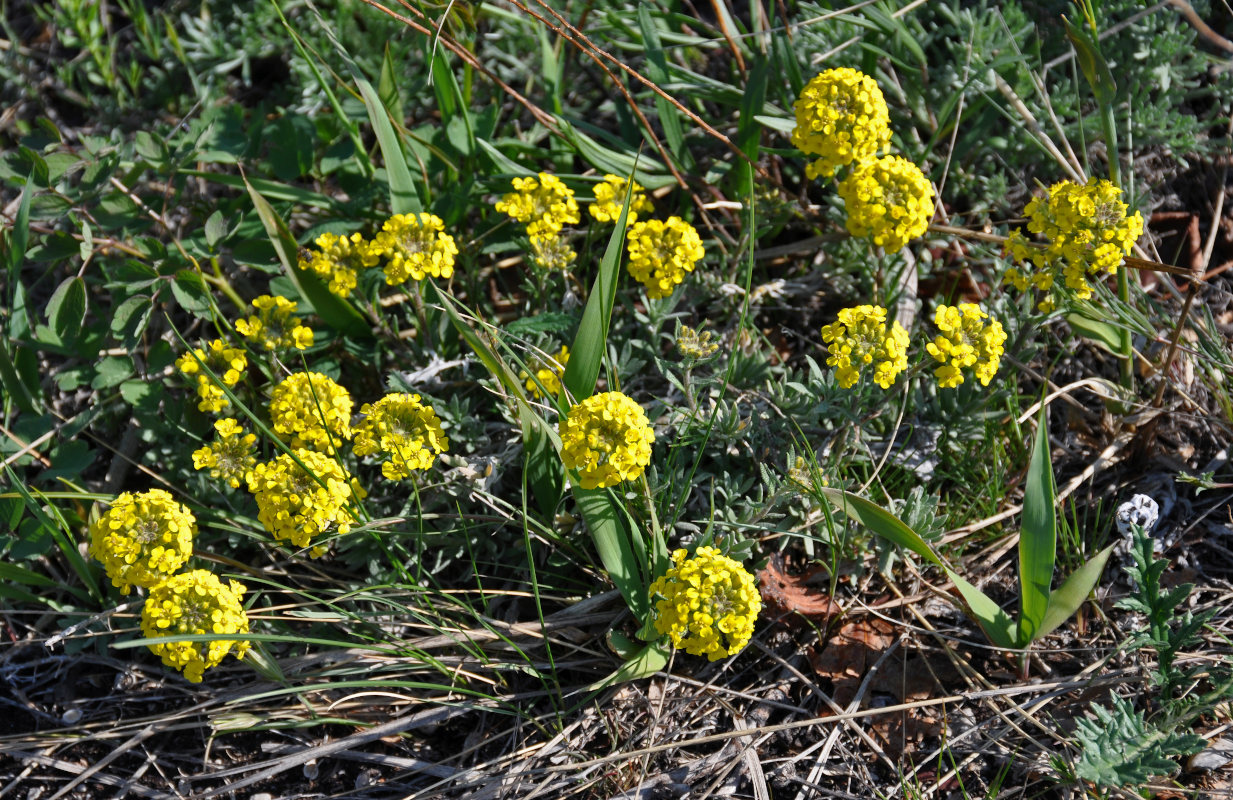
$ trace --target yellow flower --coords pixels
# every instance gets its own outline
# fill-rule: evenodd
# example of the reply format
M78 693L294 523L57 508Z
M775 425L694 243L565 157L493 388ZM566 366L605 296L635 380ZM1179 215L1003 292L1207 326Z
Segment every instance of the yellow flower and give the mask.
M148 588L156 585L185 564L191 556L197 528L194 516L187 508L175 501L172 495L160 488L140 493L124 493L118 496L110 508L90 528L90 555L101 562L113 584L124 594L130 593L132 585Z
M889 253L898 251L909 241L920 236L926 231L933 212L933 186L914 163L896 155L859 162L849 175L840 182L837 189L844 202L847 215L846 227L853 236L870 238Z
M282 296L262 295L251 302L257 310L257 315L235 321L235 327L243 337L254 345L268 351L292 348L303 350L312 346L314 338L313 331L301 323L298 317L293 316L298 304Z
M495 205L495 209L526 225L526 231L529 236L553 236L559 233L566 224L578 224L580 219L578 207L574 197L574 192L554 175L541 172L537 177L519 177L511 180L515 191L504 195Z
M964 383L963 368L971 367L983 386L987 386L999 367L1006 335L998 321L982 322L989 317L974 303L962 303L957 306L939 306L935 314L935 324L942 333L925 346L930 355L943 365L934 370L942 388L952 388Z
M338 440L351 438L350 420L353 407L353 402L348 392L327 376L314 372L302 372L289 375L273 389L270 405L270 414L274 431L281 436L290 436L289 443L292 448L308 447L327 453L333 452Z
M627 245L629 260L628 268L631 275L646 286L648 298L655 299L668 297L705 254L699 235L692 225L673 215L667 221L653 220L635 223L628 228Z
M237 421L232 418L225 418L215 422L214 426L217 433L216 440L193 452L194 469L208 469L211 477L225 481L233 488L238 488L247 478L256 462L253 451L257 436L251 433L245 434Z
M539 235L530 236L531 253L531 261L537 267L548 271L568 270L576 258L576 252L560 234L543 236Z
M351 530L350 515L343 510L353 492L359 500L366 494L352 479L345 469L327 455L307 449L297 449L294 454L309 470L302 469L288 453L281 454L272 461L258 464L248 477L248 490L255 496L259 511L259 520L276 539L288 541L300 548L308 547L313 536L328 530L336 522L339 534L346 534ZM315 547L311 554L315 557L324 551Z
M594 395L571 407L559 426L562 443L562 460L567 468L578 471L581 485L585 489L609 487L621 482L638 478L650 462L654 433L644 410L628 396L616 391Z
M455 257L459 251L452 236L444 232L444 222L434 214L396 214L386 221L376 239L376 247L387 259L384 269L386 284L395 285L403 283L407 280L422 281L426 276L448 279L453 276Z
M356 428L354 452L358 457L380 453L388 456L382 465L382 472L389 480L400 480L409 476L412 470L427 470L432 466L438 454L446 451L448 442L435 411L429 406L422 404L419 395L403 393L388 394L374 404L365 404L361 409L364 418Z
M569 359L569 350L567 346L562 346L556 355L544 358L538 357L532 359L529 365L533 373L521 369L518 380L524 381L527 391L536 399L544 397L545 393L540 390L541 384L548 395L554 397L560 393L562 376Z
M616 222L624 204L629 183L627 179L611 174L605 176L603 182L597 184L594 191L595 201L588 208L589 214L599 222ZM639 213L652 213L653 207L642 187L635 181L633 185L627 219L627 226L636 222Z
M836 368L836 378L841 388L848 389L856 383L863 368L873 364L875 382L885 390L907 366L908 334L897 321L888 331L886 324L886 308L868 305L857 306L839 311L837 322L823 327L821 333L825 342L829 343L827 364Z
M381 248L358 233L342 236L326 232L315 240L318 252L300 251L299 269L309 270L328 283L329 290L338 297L347 298L356 285L358 273L363 269L377 265L381 252Z
M761 609L761 600L752 575L738 562L722 554L715 547L699 547L692 559L683 548L672 553L673 566L650 586L650 594L655 600L655 628L659 633L670 637L674 648L683 649L691 655L705 655L710 662L734 655L746 646L752 635L755 621Z
M837 168L874 157L889 144L890 133L888 108L877 83L867 75L851 68L838 68L824 71L812 79L804 88L794 106L796 125L791 136L792 143L804 153L820 157L806 167L808 178L831 177Z
M204 412L219 412L230 404L223 390L199 367L201 361L221 379L222 383L229 387L235 386L243 376L247 366L247 357L243 350L227 346L220 340L211 340L205 350L196 347L191 353L184 353L176 362L177 367L185 376L195 376L199 398L198 409Z
M151 651L160 656L165 665L182 671L186 679L194 683L200 682L205 669L218 665L230 651L239 659L251 648L247 640L175 641L175 635L244 634L249 633L249 621L242 603L245 587L234 580L225 585L209 571L198 569L174 576L154 587L143 605L141 628L147 638L167 638L171 641L148 644Z
M1029 232L1042 235L1046 241L1045 247L1033 247L1021 230L1013 230L1007 241L1006 250L1020 265L1007 271L1006 280L1022 292L1031 288L1050 293L1041 304L1042 310L1051 309L1054 304L1054 289L1059 279L1079 299L1089 299L1093 292L1087 278L1100 273L1114 274L1143 232L1143 217L1137 212L1127 215L1128 207L1121 199L1122 191L1108 180L1090 178L1084 186L1066 180L1051 186L1044 198L1033 198L1025 208Z

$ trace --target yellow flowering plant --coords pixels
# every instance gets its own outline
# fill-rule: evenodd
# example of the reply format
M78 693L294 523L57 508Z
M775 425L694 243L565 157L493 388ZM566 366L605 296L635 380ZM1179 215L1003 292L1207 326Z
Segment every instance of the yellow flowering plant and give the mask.
M794 104L795 124L791 136L792 144L808 155L818 157L805 167L808 178L832 177L839 168L876 157L890 142L889 111L881 90L873 79L858 70L845 67L825 70L809 81Z
M275 433L286 438L292 448L306 447L329 453L333 453L340 441L351 439L351 416L354 403L348 391L324 374L313 372L301 372L290 375L273 388L269 405L270 418Z
M700 237L694 227L677 216L672 216L666 221L652 220L630 224L627 236L628 270L635 279L644 284L649 298L658 299L670 296L705 253Z
M344 237L326 231L314 241L317 251L301 251L298 263L300 269L311 271L327 283L330 292L341 298L347 298L357 285L358 275L365 269L378 264L383 251L378 244L365 238L357 232Z
M941 333L925 346L927 351L941 365L934 370L941 388L956 388L964 382L963 369L970 367L982 386L987 386L998 370L1007 336L998 320L985 321L989 316L974 303L961 303L957 306L940 305L935 313L934 322Z
M653 212L653 205L645 193L645 189L634 180L630 191L631 180L619 176L608 174L594 189L594 202L588 206L588 211L593 218L602 223L615 223L624 207L627 191L631 194L628 208L627 225L635 223L639 214L649 214Z
M423 404L419 395L406 393L388 394L373 404L365 404L361 409L362 419L355 429L354 454L360 457L377 454L385 456L382 466L382 475L391 480L401 480L409 476L412 471L429 469L439 455L448 449L448 440L443 431L440 420L431 406Z
M125 594L129 594L133 586L148 588L155 586L184 565L192 555L197 526L195 516L168 492L160 488L143 492L126 492L118 496L107 511L90 526L89 554L101 562L111 582Z
M246 639L221 639L206 641L176 641L176 635L233 635L249 633L249 622L242 600L246 587L234 580L225 584L209 571L198 569L170 577L153 587L143 605L140 628L147 638L160 640L148 644L149 649L160 657L166 666L182 671L185 678L192 683L200 683L205 670L218 665L230 652L238 659L242 659L251 647Z
M204 349L195 348L179 357L175 364L183 375L195 378L199 398L198 409L204 412L218 413L229 406L229 401L225 393L201 367L202 362L228 387L234 387L243 377L248 364L245 350L229 346L220 340L211 340Z
M528 236L556 236L567 225L575 225L580 222L579 209L572 190L554 175L542 172L536 177L517 177L512 179L513 192L507 193L494 205L496 210L523 224Z
M529 364L530 372L520 369L519 380L524 382L526 390L533 398L540 399L546 396L555 397L561 392L561 378L568 363L570 354L568 346L562 346L556 354L533 357Z
M254 315L236 320L235 325L237 331L253 346L264 351L273 351L291 349L304 350L312 346L314 339L313 330L306 326L294 315L298 304L284 297L276 295L262 295L252 301L252 305L258 312Z
M585 490L613 486L623 481L637 479L650 462L654 432L643 408L623 393L614 391L594 395L572 406L560 423L561 457L566 467L577 472L580 484Z
M194 469L198 470L207 469L211 477L224 482L234 488L239 488L242 482L246 481L256 462L254 448L257 438L255 434L245 433L235 418L224 418L213 423L216 433L215 439L192 454Z
M864 370L870 366L873 370L873 381L883 389L887 389L907 366L907 351L909 340L906 330L896 321L888 328L886 323L887 311L881 306L862 305L841 310L835 323L824 326L821 332L823 339L828 345L828 366L836 367L836 379L841 388L847 389L856 384Z
M428 277L448 279L453 276L455 260L458 250L454 238L444 231L444 224L440 217L426 213L414 214L396 214L384 222L373 248L385 258L384 272L386 283L392 285L402 284L409 279L418 282Z
M256 498L259 519L268 532L276 538L302 548L310 547L313 537L328 531L334 524L339 535L350 532L352 515L345 509L351 498L362 499L366 494L339 463L325 454L307 449L296 449L293 456L284 452L271 461L257 464L247 478L248 490ZM315 546L311 552L314 557L321 555L325 549Z
M908 242L920 236L927 230L933 211L934 188L916 164L897 155L859 161L847 176L839 182L837 190L845 205L847 230L854 236L866 237L889 253L898 251Z
M716 547L702 546L690 557L684 548L673 551L671 567L650 586L654 607L654 626L659 633L669 637L674 648L683 649L691 655L704 656L713 661L734 655L744 648L752 636L755 621L761 608L761 599L753 577L739 562L722 554Z
M1044 247L1033 246L1021 228L1011 232L1006 244L1007 250L1019 265L1006 271L1005 279L1020 291L1035 289L1047 294L1040 304L1042 312L1054 308L1059 280L1078 299L1088 299L1093 295L1089 279L1102 275L1114 275L1144 230L1144 221L1139 211L1129 214L1120 189L1109 180L1090 178L1082 185L1067 180L1051 185L1043 197L1033 197L1024 210L1029 221L1027 230L1045 239Z
M534 235L529 238L531 263L538 268L547 271L568 271L577 257L577 253L561 233L548 235Z

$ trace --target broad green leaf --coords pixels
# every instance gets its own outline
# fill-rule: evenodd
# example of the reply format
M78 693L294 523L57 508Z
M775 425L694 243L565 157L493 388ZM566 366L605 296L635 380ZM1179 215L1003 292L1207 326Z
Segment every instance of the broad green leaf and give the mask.
M491 143L483 139L477 139L477 145L492 161L497 173L522 177L532 175L533 172L504 155Z
M1010 648L1016 646L1013 632L1014 622L989 597L957 574L938 556L921 536L892 514L866 499L847 491L822 486L818 491L848 516L878 535L912 552L943 569L955 585L969 608L991 641L998 646Z
M1099 105L1106 106L1114 103L1117 87L1112 74L1101 52L1098 40L1084 27L1075 27L1064 15L1062 19L1066 28L1067 36L1075 50L1080 67L1092 90Z
M638 534L629 530L622 513L606 489L584 489L575 484L573 495L594 542L602 564L638 622L642 624L648 619L650 610L649 582L644 582L642 566L638 562L632 543L632 536Z
M329 210L336 210L339 204L332 198L310 190L262 178L217 173L198 170L182 169L176 174L195 177L223 186L240 189L251 187L268 200L290 202L300 205Z
M1042 402L1037 422L1037 429L1025 485L1019 547L1020 597L1021 616L1019 626L1019 639L1026 644L1038 636L1036 632L1043 620L1048 607L1056 554L1056 496L1050 454L1046 405Z
M519 409L524 445L524 466L529 484L538 506L545 520L551 522L564 491L564 469L560 454L560 443L554 441L542 419L527 404L520 404Z
M638 20L642 35L646 60L646 77L652 82L662 88L669 80L667 61L660 39L658 30L647 3L639 3L638 8ZM665 98L657 93L655 99L657 114L670 151L681 165L688 169L692 166L692 160L684 146L684 133L679 110Z
M626 659L624 664L609 676L587 687L587 691L594 692L625 682L651 676L662 670L667 664L670 657L669 646L664 640L648 643ZM610 636L614 639L619 636L632 647L636 644L614 631Z
M389 41L385 45L377 87L377 92L383 106L388 109L394 118L401 121L406 119L399 88L398 70L394 62Z
M57 586L57 582L45 576L17 565L0 561L0 580L15 582L29 586Z
M782 117L761 114L753 116L755 120L764 126L782 133L789 134L795 129L796 125L795 119L790 117Z
M475 152L474 125L466 99L449 64L448 56L445 48L438 48L433 57L431 66L433 85L442 119L445 121L450 143L465 157ZM451 125L457 126L451 131Z
M204 282L198 274L190 270L181 270L176 273L171 283L172 292L177 302L185 311L197 316L207 316L211 308L209 292Z
M675 184L675 179L667 173L666 167L653 158L615 151L602 145L594 139L581 131L566 119L557 114L556 119L563 135L583 159L602 172L611 174L628 176L632 173L635 180L648 189L655 189Z
M62 343L72 343L80 335L86 312L86 290L84 280L77 275L64 280L53 293L47 304L47 316L56 334Z
M1119 352L1121 344L1122 330L1107 322L1093 319L1080 312L1073 312L1065 315L1067 323L1077 332L1085 338L1110 352L1115 354Z
M213 251L227 234L227 227L226 222L221 210L215 210L207 219L204 226L204 233L206 242L208 247Z
M33 185L34 176L32 172L24 184L21 198L13 225L8 231L6 259L10 280L15 284L18 271L24 262L29 240L29 220L31 203L34 192Z
M757 121L765 104L769 67L767 57L763 54L759 54L749 72L741 106L735 145L755 164L759 156L763 126ZM750 193L749 169L732 170L734 194L743 196Z
M252 185L245 181L251 199L288 278L293 282L301 295L312 304L316 312L326 324L338 331L359 338L368 338L372 336L371 329L357 311L348 303L330 292L316 275L298 268L298 247L286 225L270 205Z
M563 375L563 384L577 403L593 394L602 363L620 270L620 265L632 187L629 183L621 212L616 222L603 257L577 333L570 349L570 357Z
M1071 617L1087 599L1099 580L1114 547L1110 545L1069 576L1059 587L1050 594L1047 610L1034 637L1038 639L1049 634Z
M423 211L419 195L409 170L401 143L390 120L388 112L370 83L362 77L357 77L356 81L367 110L383 156L390 190L391 212L396 213L417 214Z

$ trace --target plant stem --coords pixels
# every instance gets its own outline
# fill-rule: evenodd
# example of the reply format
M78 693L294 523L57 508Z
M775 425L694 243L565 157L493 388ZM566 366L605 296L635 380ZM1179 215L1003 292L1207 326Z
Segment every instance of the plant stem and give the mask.
M1120 165L1117 143L1117 133L1112 103L1100 103L1100 119L1105 139L1110 180L1116 187L1121 188ZM1119 373L1121 386L1131 392L1134 388L1133 351L1130 330L1124 326L1119 329ZM1119 301L1128 306L1130 301L1129 270L1123 266L1117 273L1117 289Z

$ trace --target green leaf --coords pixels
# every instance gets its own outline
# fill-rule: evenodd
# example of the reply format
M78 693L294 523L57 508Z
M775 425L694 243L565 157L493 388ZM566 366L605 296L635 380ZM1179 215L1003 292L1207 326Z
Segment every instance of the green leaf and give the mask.
M246 181L247 191L288 278L294 283L300 295L310 302L319 317L328 325L338 331L357 338L372 338L371 329L353 306L330 292L327 286L314 274L298 268L298 247L282 219L254 187Z
M648 189L656 189L675 184L675 179L667 174L667 167L649 156L618 152L600 144L594 139L580 131L566 119L558 115L556 119L564 137L583 159L602 172L616 175L633 176L636 181Z
M1114 547L1110 545L1074 572L1055 590L1050 594L1047 609L1034 638L1038 639L1048 635L1076 613L1080 606L1086 601L1099 580Z
M1096 100L1102 106L1111 105L1114 101L1117 89L1116 82L1101 52L1099 42L1088 29L1075 27L1064 15L1062 19L1066 28L1067 36L1075 50L1081 70L1092 89Z
M449 65L448 56L444 48L438 48L434 54L431 66L433 85L442 119L445 121L448 140L463 156L471 155L475 150L474 124L465 98L454 74Z
M544 422L526 403L519 403L519 410L524 442L524 463L527 479L542 515L546 521L551 522L564 492L564 467L560 457L560 441L554 438Z
M638 622L643 625L649 617L651 605L648 590L651 581L644 577L644 567L636 557L632 539L637 533L629 529L617 503L606 489L584 489L575 484L573 495L594 542L602 564Z
M638 3L638 19L643 39L647 78L656 85L662 86L670 81L666 59L657 28L647 3ZM657 114L671 153L676 157L677 161L687 168L692 167L692 160L684 146L684 134L679 110L663 96L656 93L655 100Z
M181 169L176 174L195 177L223 186L240 189L251 187L268 200L290 202L300 205L329 210L338 210L339 204L334 199L313 191L267 179L209 172L197 170Z
M1088 340L1115 354L1120 352L1122 330L1107 322L1094 319L1081 312L1072 312L1065 315L1066 321L1075 331Z
M741 104L735 145L755 164L759 156L763 126L756 120L764 108L769 71L769 63L765 55L759 54L749 72L747 82ZM749 180L749 170L738 169L732 171L733 178L734 194L743 196L750 193Z
M624 655L636 646L630 639L615 631L610 634L615 649L627 658L623 665L609 676L587 687L587 691L594 692L622 683L651 676L659 672L667 665L670 655L670 650L666 642L662 640L647 644L629 656Z
M563 333L573 327L575 319L572 315L556 312L544 312L534 316L520 317L504 326L504 328L508 333L516 335L525 335L531 333Z
M207 219L204 226L204 232L207 245L213 251L222 239L226 236L227 230L226 222L222 213L220 210L215 210Z
M357 77L357 82L382 153L389 183L391 208L392 213L417 214L423 211L419 194L408 167L402 145L389 118L389 113L368 81L361 77Z
M64 280L53 293L47 305L47 317L61 343L72 343L79 337L86 312L86 290L84 280L77 275Z
M1019 639L1025 645L1034 639L1048 609L1052 579L1056 557L1056 493L1051 462L1047 417L1047 406L1042 402L1038 417L1036 434L1026 479L1019 546L1020 598L1021 616L1019 626Z
M398 72L393 59L390 43L386 41L377 86L377 92L382 105L389 110L394 119L401 121L406 119L404 109L399 90L399 83Z
M1013 620L985 594L957 574L935 553L921 536L888 511L853 493L828 487L822 487L817 490L836 507L858 523L886 539L912 552L943 569L959 591L969 609L991 641L997 646L1011 648L1016 647Z
M17 365L17 354L20 348L14 344L10 351L10 342L7 336L0 334L0 386L3 386L5 395L11 398L19 410L28 413L41 413L41 404L38 399L40 395L40 388L36 381L30 386L23 380Z
M587 398L593 393L606 349L606 342L617 285L632 186L629 183L621 212L611 235L574 341L570 349L570 357L563 375L563 383L576 403Z
M32 172L25 183L15 219L12 227L8 232L6 258L10 279L15 283L18 272L24 261L28 246L29 228L29 221L31 202L34 192L32 183L34 176Z
M789 134L795 129L796 125L795 119L791 117L780 117L758 114L752 118L764 126L782 133Z
M179 270L171 283L172 292L177 301L183 309L193 315L200 316L205 316L209 315L211 308L209 293L201 276L190 270Z
M1130 702L1114 695L1112 709L1097 705L1090 707L1097 720L1079 718L1074 735L1082 750L1076 766L1076 775L1101 787L1138 787L1154 776L1171 774L1179 768L1173 758L1197 752L1207 745L1203 738L1191 733L1182 733L1149 724L1142 713L1135 710Z

